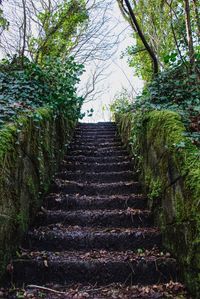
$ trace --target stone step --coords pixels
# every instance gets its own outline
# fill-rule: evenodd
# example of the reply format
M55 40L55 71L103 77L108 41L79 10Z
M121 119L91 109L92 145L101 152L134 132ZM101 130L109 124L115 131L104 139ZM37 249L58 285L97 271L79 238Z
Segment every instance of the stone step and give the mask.
M110 157L123 156L123 155L127 156L128 154L127 150L126 150L122 148L121 149L111 148L106 149L106 148L101 149L93 147L85 147L79 146L81 147L77 147L69 148L67 152L68 155L78 156L79 155L87 156L106 157Z
M117 132L117 130L116 126L78 126L77 128L76 126L75 132L77 131L81 132L79 131L84 132L82 131L87 132L105 132L110 131Z
M118 137L116 136L112 137L114 136L101 136L103 137L99 136L99 137L94 136L88 137L79 136L74 139L74 142L79 143L84 141L86 144L86 142L89 143L111 143L115 142L120 143L121 141L122 140Z
M130 160L129 156L125 156L109 157L97 157L89 156L91 157L81 155L79 156L69 155L65 157L64 161L69 162L77 162L94 163L115 163L127 161L131 161Z
M82 183L74 181L71 181L59 179L55 179L53 184L51 185L50 192L58 193L59 192L66 192L67 194L71 194L90 195L88 196L97 195L103 195L122 194L142 193L142 188L140 183L136 181L128 181L113 183Z
M105 142L109 143L112 142L121 143L121 141L120 137L116 134L106 134L108 135L102 134L76 134L74 137L74 142L90 142L89 140L91 140L91 142L94 142L96 143L102 140L108 140ZM116 141L114 140L117 139Z
M104 122L100 123L79 123L76 128L92 129L101 129L112 128L116 129L117 126L116 125L114 122Z
M102 128L77 128L74 130L74 134L101 134L118 134L118 133L115 127L110 127L112 128L107 128L102 130Z
M93 142L84 141L84 137L83 140L79 141L76 141L75 139L71 142L69 147L77 146L86 147L92 149L97 149L95 150L104 149L115 148L120 148L125 149L125 148L121 142L100 142L97 140L91 141Z
M116 126L116 123L112 121L106 121L108 122L105 121L101 122L101 121L96 124L101 125L111 125Z
M99 196L95 196L89 197L91 196L70 195L63 193L50 193L46 198L44 202L44 208L49 209L59 210L57 209L67 210L92 209L90 210L99 209L103 210L110 209L127 209L128 207L136 209L145 209L147 205L147 197L141 194L121 195Z
M148 252L140 256L131 252L95 251L85 252L85 251L50 252L45 251L39 252L38 251L28 253L13 261L13 283L18 285L23 284L33 284L42 285L51 282L60 284L77 283L75 282L103 284L118 282L136 284L147 284L166 283L172 280L176 280L177 270L176 261L167 255L160 254L157 252Z
M152 216L148 210L143 210L127 208L126 210L77 210L73 211L53 210L46 210L43 212L39 212L36 218L35 225L39 226L45 224L62 223L66 225L77 225L85 227L85 226L114 227L148 227L153 225Z
M169 293L170 298L176 298L174 290L180 291L180 287L173 285L172 280L176 280L179 273L176 262L169 254L161 252L162 240L160 231L153 226L153 216L147 208L147 197L142 194L141 184L137 180L139 175L134 172L134 166L127 151L123 145L117 131L115 123L109 122L103 123L79 123L74 132L74 137L68 148L67 153L51 187L50 192L46 197L43 206L38 214L32 227L27 234L22 245L23 250L12 260L13 266L13 271L7 279L15 286L23 286L29 284L49 286L65 289L65 294L51 292L46 295L39 293L30 298L62 299L84 298L98 299L109 298L124 299L133 298L163 298L161 288L165 288L163 294L167 294L167 286L171 286ZM85 293L76 296L83 289ZM101 286L107 285L106 290ZM138 292L144 295L139 297ZM160 285L156 288L158 281ZM125 284L120 288L120 284Z
M186 290L182 284L177 282L170 281L170 282L166 284L140 285L126 285L119 283L114 283L107 285L100 285L92 284L88 285L84 284L80 284L60 285L51 283L45 286L50 289L51 290L46 289L41 290L36 287L26 287L17 293L26 294L27 298L40 298L41 296L45 299L88 299L86 298L95 299L129 299L133 298L142 299L165 299L169 298L184 299L189 299ZM8 294L13 294L13 290L8 290L7 297L5 293L5 298L10 298ZM52 289L57 291L57 294L51 292ZM18 290L15 290L16 295Z
M132 171L111 172L100 172L98 173L92 172L72 171L62 171L56 174L56 178L69 180L80 182L86 182L95 183L93 182L106 183L118 182L136 180L138 179L138 174L137 174Z
M116 123L111 121L107 121L109 122L100 122L96 123L90 122L85 123L83 122L79 122L77 125L77 127L86 127L84 126L88 127L105 126L109 125L107 126L116 126Z
M95 250L99 249L120 251L127 250L137 250L138 248L141 250L161 247L161 233L155 228L142 228L138 229L130 228L117 228L113 227L109 228L92 227L67 226L67 227L61 224L55 224L44 227L40 227L28 232L25 242L22 244L23 248L27 248L37 250L57 251L72 250Z
M126 162L110 163L98 163L94 164L88 163L83 163L77 162L71 163L63 161L62 166L61 164L61 169L64 169L68 171L84 171L89 172L87 171L96 172L106 172L104 171L110 172L114 172L129 171L133 170L133 166L130 162L124 161Z
M74 138L81 137L84 139L85 137L89 138L87 137L105 137L109 136L112 137L116 137L114 136L121 137L117 134L119 133L115 130L110 130L104 131L106 130L100 131L101 130L97 131L88 131L84 130L86 131L81 130L77 131L77 129L74 133Z

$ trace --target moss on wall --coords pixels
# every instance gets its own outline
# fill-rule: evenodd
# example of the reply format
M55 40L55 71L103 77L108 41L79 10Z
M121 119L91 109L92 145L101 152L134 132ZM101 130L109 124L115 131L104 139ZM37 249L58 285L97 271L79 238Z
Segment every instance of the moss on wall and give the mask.
M149 206L154 213L156 221L161 228L163 233L163 239L165 247L172 252L179 262L182 268L183 278L191 291L198 299L200 296L200 204L200 151L185 135L185 129L183 124L179 115L170 111L150 111L142 114L140 113L116 114L116 120L120 133L124 142L126 143L135 159L136 165L140 171L141 179L144 183L144 189L149 195Z
M60 162L63 156L64 150L69 141L77 120L70 120L61 114L56 114L48 108L41 108L27 115L22 115L15 124L7 124L0 132L0 275L2 274L11 255L16 249L16 248L41 204L42 200L42 196L48 189L52 177L55 173Z

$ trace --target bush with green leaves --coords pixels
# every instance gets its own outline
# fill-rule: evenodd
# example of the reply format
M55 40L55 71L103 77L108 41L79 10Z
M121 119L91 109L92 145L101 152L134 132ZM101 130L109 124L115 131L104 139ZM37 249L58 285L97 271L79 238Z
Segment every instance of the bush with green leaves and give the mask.
M73 118L79 117L81 106L83 102L82 98L77 96L76 91L76 85L79 81L79 77L83 71L83 66L75 62L73 57L63 60L59 58L53 58L47 57L42 67L26 58L22 67L21 60L17 57L13 57L13 58L1 61L0 68L0 127L6 122L15 119L18 115L27 111L33 110L38 107L47 105L56 110L61 109L69 116Z
M141 99L144 103L146 102L152 105L152 107L158 109L162 108L166 109L182 111L183 114L188 114L188 116L195 115L200 112L200 87L198 83L199 78L197 74L193 73L192 74L188 73L186 68L182 66L176 66L165 71L161 73L150 83L146 86L142 95L137 99L139 100Z
M72 56L64 61L60 58L53 58L47 57L43 66L45 76L48 80L50 87L51 92L48 100L50 105L57 109L61 109L65 111L68 115L73 114L72 116L76 117L80 116L80 112L83 102L83 98L77 96L77 87L76 87L80 80L79 78L84 70L83 65L77 64ZM79 113L76 115L74 114Z
M112 110L118 112L124 112L140 110L144 111L157 110L171 110L179 113L182 117L183 122L188 130L187 135L192 138L195 143L200 144L200 133L198 127L199 127L200 111L200 89L199 78L197 74L192 73L188 73L187 69L182 65L180 65L175 67L174 66L163 72L158 75L154 80L147 84L143 90L142 94L135 99L136 100L131 102L126 99L123 94L117 98L111 107ZM195 118L196 124L192 127L196 126L195 130L191 130L191 125Z

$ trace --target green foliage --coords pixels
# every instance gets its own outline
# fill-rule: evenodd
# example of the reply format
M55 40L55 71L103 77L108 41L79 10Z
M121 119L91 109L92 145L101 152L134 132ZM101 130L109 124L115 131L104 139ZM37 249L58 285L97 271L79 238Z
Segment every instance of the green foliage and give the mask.
M132 103L127 92L124 90L116 96L115 99L111 105L110 104L110 109L112 113L122 113L130 111L132 108Z
M83 98L77 96L76 91L76 85L79 81L79 77L83 72L84 68L83 65L78 64L75 62L73 57L63 60L60 58L53 58L47 57L44 64L43 68L45 73L45 76L48 80L50 87L49 101L50 105L57 109L65 110L67 114L70 118L78 118L80 115L80 110L83 102Z
M152 106L152 108L161 109L170 109L175 110L186 113L190 115L194 115L199 112L200 104L200 88L198 82L198 76L194 74L189 74L184 66L178 66L169 69L159 74L152 82L147 85L142 95L137 99L145 102L149 102Z
M177 0L171 1L151 0L143 1L145 0L134 1L132 0L131 3L141 29L148 43L157 57L160 70L162 71L169 68L170 66L189 62L188 44L187 39L185 17L184 1ZM129 65L134 68L136 74L149 83L152 77L152 72L151 61L147 52L142 42L137 33L133 33L134 41L134 45L129 46L126 51L128 58ZM191 0L190 11L192 35L196 61L199 61L200 54L199 43L199 31L197 18L195 11L195 7ZM188 68L190 67L188 63Z
M80 112L83 99L76 95L76 86L83 71L83 65L77 64L69 54L69 50L74 44L83 24L86 24L88 18L85 1L70 0L66 0L61 2L51 12L49 7L43 8L37 16L41 30L39 36L36 40L32 35L27 38L32 60L30 60L21 53L5 59L1 60L0 65L0 129L7 121L16 120L21 113L26 113L42 106L49 106L57 111L61 110L64 111L67 117L72 119L76 119L81 116ZM0 18L3 12L0 9Z
M135 72L135 75L142 77L143 80L148 81L149 81L152 76L152 67L151 60L148 53L144 49L144 47L140 39L138 37L137 42L137 46L131 46L127 47L127 49L124 55L127 55L128 57L128 62L129 66L133 68ZM144 62L145 60L145 64Z
M185 133L196 143L200 143L200 132L196 131L191 131L192 117L198 117L200 109L200 89L199 80L197 75L188 73L187 68L183 65L178 65L178 66L169 68L161 73L151 82L146 85L141 95L136 98L136 100L131 102L127 100L128 99L123 97L118 97L116 101L111 105L114 112L142 111L159 110L170 110L176 112L180 114L185 125L188 130L189 131Z
M20 69L20 65L18 65L18 61L12 59L11 61L3 60L1 64L0 81L0 102L1 106L0 115L0 123L2 124L7 121L16 116L17 113L21 111L25 112L31 109L33 109L39 106L44 102L47 102L48 89L47 82L45 82L45 78L44 74L40 68L27 60L24 69Z
M0 67L0 127L6 122L16 118L20 113L24 113L44 105L48 105L52 107L56 110L62 109L64 111L72 118L78 118L83 99L76 96L76 85L79 81L78 77L79 77L83 70L83 66L76 63L72 57L62 60L59 58L52 58L48 57L45 59L43 67L40 66L35 63L31 62L27 59L25 59L23 67L21 65L21 60L16 57L9 60L2 60Z
M169 8L164 1L156 0L150 0L145 1L141 0L136 3L134 0L132 5L138 21L147 41L153 50L155 52L160 66L163 62L163 58L172 50L175 48L175 42L174 42L170 24L170 17ZM152 72L151 61L148 54L144 49L144 45L138 35L134 33L135 42L136 42L135 46L129 46L127 50L128 58L130 66L134 67L137 75L141 76L145 81L149 81L152 77Z
M153 180L151 181L150 179L150 183L149 187L150 191L148 194L149 199L154 200L158 199L161 195L162 191L162 185L159 178L156 179L158 180Z
M8 21L6 19L3 15L3 11L0 7L0 28L3 29L7 29L9 25ZM1 1L0 3L1 5Z
M76 40L81 29L87 22L88 18L85 1L83 0L79 1L75 0L65 0L57 6L57 9L53 12L46 10L39 13L37 17L43 28L43 33L40 37L36 38L32 37L30 40L30 49L31 53L35 56L36 62L43 63L45 58L49 56L54 57L62 57L68 55L71 48L76 44Z

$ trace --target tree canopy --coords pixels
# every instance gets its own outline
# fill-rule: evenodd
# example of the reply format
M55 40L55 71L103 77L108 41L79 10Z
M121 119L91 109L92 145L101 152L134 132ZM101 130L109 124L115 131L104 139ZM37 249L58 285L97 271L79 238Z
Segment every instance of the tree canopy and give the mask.
M128 10L127 3L131 6L132 11L149 46L156 57L160 72L161 71L175 64L185 64L188 68L193 67L199 74L199 67L193 65L200 59L200 51L199 40L200 42L199 11L200 8L198 0L191 1L163 0L138 0L124 1L118 0L119 5L122 12L131 25L134 31L133 36L135 41L133 45L128 47L127 51L130 66L134 67L137 74L147 81L151 79L153 70L152 71L151 59L150 55L141 38Z

